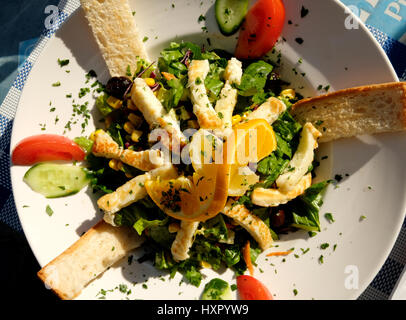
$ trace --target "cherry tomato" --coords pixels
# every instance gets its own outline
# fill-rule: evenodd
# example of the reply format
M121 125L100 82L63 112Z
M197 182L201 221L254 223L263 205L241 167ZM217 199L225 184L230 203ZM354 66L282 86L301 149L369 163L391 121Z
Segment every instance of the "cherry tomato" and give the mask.
M260 281L253 277L248 275L242 275L237 277L237 286L238 292L242 300L273 300L273 298L269 291Z
M45 161L62 160L70 161L73 160L80 161L84 159L85 153L78 145L68 138L62 136L50 134L44 134L40 135L36 135L23 139L14 149L12 153L12 162L16 165L31 165L36 163Z
M281 34L285 18L285 9L282 0L258 0L251 9L247 13L239 34L238 42L235 52L235 57L242 59L251 59L260 58L272 49Z

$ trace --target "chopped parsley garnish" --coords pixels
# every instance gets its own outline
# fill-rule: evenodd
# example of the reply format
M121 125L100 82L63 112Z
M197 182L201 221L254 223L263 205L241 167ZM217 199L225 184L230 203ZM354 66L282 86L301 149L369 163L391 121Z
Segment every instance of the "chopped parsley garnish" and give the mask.
M327 220L331 223L335 222L334 218L333 217L332 213L325 213L325 215L324 215Z
M56 82L52 84L53 87L57 87L61 86L61 82L59 81Z
M302 45L304 41L303 38L299 37L294 39L296 40L295 41L300 45Z
M69 64L69 59L66 59L62 60L58 58L58 63L60 67L63 67Z
M302 5L301 12L301 18L303 18L308 15L309 11L308 9L303 6Z
M86 94L90 92L90 88L84 87L85 88L80 88L80 90L78 96L80 98L81 98L86 95Z
M324 258L322 254L319 258L319 263L322 264L324 263Z
M320 248L323 250L327 249L329 246L329 244L328 243L324 243L320 245Z
M50 216L52 216L54 212L50 206L48 204L46 207L46 213Z

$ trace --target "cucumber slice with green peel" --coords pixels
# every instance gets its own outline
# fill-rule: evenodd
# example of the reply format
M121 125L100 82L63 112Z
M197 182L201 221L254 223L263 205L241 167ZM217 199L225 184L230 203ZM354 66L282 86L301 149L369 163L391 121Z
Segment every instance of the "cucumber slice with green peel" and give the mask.
M89 178L83 167L66 165L51 163L39 163L30 168L25 174L23 180L35 191L43 195L47 198L55 198L62 197L74 194L78 192L90 182Z
M216 20L220 29L221 33L227 36L234 34L239 28L248 10L249 0L216 0L215 7L215 12Z

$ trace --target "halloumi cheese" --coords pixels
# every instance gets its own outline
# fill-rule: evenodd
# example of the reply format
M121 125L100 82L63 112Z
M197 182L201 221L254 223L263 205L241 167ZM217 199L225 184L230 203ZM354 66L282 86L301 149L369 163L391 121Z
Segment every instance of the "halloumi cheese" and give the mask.
M207 75L209 71L209 64L208 60L192 60L189 66L188 71L188 87L190 90L190 94L193 105L193 111L197 118L200 127L204 129L212 129L221 128L222 122L209 100L204 82Z
M223 210L222 213L231 218L239 225L249 232L249 233L255 240L263 251L271 247L273 241L271 233L269 228L259 217L252 213L243 205L238 204L233 206L234 200L230 199Z
M160 151L156 149L152 149L141 151L135 151L128 149L121 148L112 138L108 133L102 130L97 130L94 134L94 142L92 148L92 152L95 156L102 157L119 160L142 171L149 171L156 168L163 166L165 162L164 158Z
M272 123L276 121L282 113L286 111L287 108L285 104L280 100L274 97L270 97L254 111L247 115L247 120L260 119L264 119L269 122L268 123L272 125Z
M188 250L193 246L194 236L198 228L199 222L181 221L180 228L173 243L172 242L171 251L172 255L175 261L183 261L189 258Z
M170 144L173 145L184 145L187 143L187 139L181 131L179 121L173 109L167 113L162 104L151 89L142 78L135 78L131 93L131 99L132 101L142 113L145 119L152 129L160 127L167 131L172 140Z
M287 192L282 192L281 190L272 188L267 189L263 188L255 188L251 195L251 199L253 204L264 207L276 207L280 205L285 204L290 201L301 195L311 186L312 181L311 172L303 177L295 187Z
M294 155L289 163L285 172L278 177L276 181L277 186L282 192L286 193L295 188L295 187L306 173L308 172L314 158L314 151L318 146L317 140L322 134L309 122L303 126L300 138L298 147Z
M241 85L242 74L243 74L242 66L242 62L237 59L238 58L232 57L228 62L227 66L224 73L224 79L230 83L231 84Z
M115 227L114 219L115 215L114 214L120 210L145 197L147 193L145 186L146 181L155 179L158 177L165 179L175 179L178 175L177 171L171 163L138 176L130 180L118 188L112 193L107 194L103 196L97 201L98 207L104 211L104 220Z
M235 106L237 102L238 93L237 89L232 86L233 84L237 85L241 83L242 73L242 63L237 59L233 57L229 60L226 68L224 74L225 84L220 93L220 96L215 105L215 110L221 119L223 130L227 133L223 136L227 136L232 126L232 116Z

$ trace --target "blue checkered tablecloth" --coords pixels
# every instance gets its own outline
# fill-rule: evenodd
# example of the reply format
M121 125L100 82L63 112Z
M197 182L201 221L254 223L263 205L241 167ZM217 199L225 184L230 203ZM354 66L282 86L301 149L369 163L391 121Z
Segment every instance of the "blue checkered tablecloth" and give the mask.
M0 103L2 102L0 109L0 222L4 223L17 232L22 232L12 195L10 177L10 163L9 146L14 116L25 81L38 55L46 43L65 20L71 14L79 7L79 0L61 0L58 5L55 0L41 0L43 11L41 21L53 14L55 18L45 23L46 28L41 34L39 29L36 37L19 42L14 54L0 50ZM406 0L340 0L363 21L383 48L388 56L396 71L399 78L406 81ZM393 249L381 270L370 285L360 297L360 299L388 299L406 263L406 220L403 225L399 236ZM18 5L23 6L26 0L10 1L9 7ZM5 29L17 28L17 24L12 21L6 24ZM24 29L24 21L19 21L18 26L19 30ZM25 28L32 28L32 24L27 21ZM2 19L3 22L11 19Z

